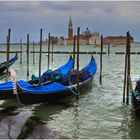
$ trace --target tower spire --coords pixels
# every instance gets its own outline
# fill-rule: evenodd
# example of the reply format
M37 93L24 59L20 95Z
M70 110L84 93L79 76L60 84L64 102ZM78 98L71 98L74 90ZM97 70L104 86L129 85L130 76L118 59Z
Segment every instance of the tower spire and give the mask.
M68 39L73 39L73 33L72 20L70 15L68 26Z
M68 23L69 27L72 27L72 20L70 15L69 24Z

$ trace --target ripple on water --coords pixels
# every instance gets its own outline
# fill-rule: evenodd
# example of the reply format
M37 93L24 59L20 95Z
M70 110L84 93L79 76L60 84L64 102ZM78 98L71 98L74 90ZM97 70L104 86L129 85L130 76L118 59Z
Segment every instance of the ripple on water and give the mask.
M60 136L66 136L70 138L90 138L111 139L118 138L116 139L136 138L140 138L139 130L140 122L131 111L131 105L127 107L122 105L123 80L124 74L124 61L125 55L115 55L114 53L117 51L124 51L126 47L122 46L117 47L111 47L111 55L103 55L103 70L102 85L99 84L100 64L100 55L94 55L97 62L97 66L98 68L93 81L90 88L83 89L78 101L79 105L77 106L74 105L75 101L75 96L68 101L64 101L70 103L70 105L64 103L60 105L56 103L56 105L42 104L35 106L32 110L34 115L40 117L47 125L51 130L60 133ZM26 47L23 47L24 52L23 55L23 65L19 65L19 60L12 66L17 72L18 79L22 79L27 80L26 73ZM133 55L131 58L132 61L131 74L132 81L136 80L139 76L139 69L137 64L139 64L140 55ZM62 65L68 60L69 56L68 54L54 54L54 62L49 66L52 68L57 68ZM38 75L38 61L39 55L35 54L35 63L33 66L32 59L32 53L30 56L30 77L32 73ZM17 125L12 125L16 127L20 124L20 119L28 117L28 109L23 111L19 109L19 112L25 112L12 117ZM91 55L84 54L80 55L80 69L86 65L89 61ZM72 46L54 46L54 51L70 51L73 49ZM47 69L47 58L44 52L42 55L42 73ZM99 51L99 48L95 48L92 46L81 46L80 50L83 51ZM7 104L0 102L3 106L2 107L9 105L9 107L12 103L8 101ZM139 46L137 47L133 47L131 51L139 51ZM2 59L0 60L5 60L5 54L2 54ZM0 82L5 81L5 77L2 77ZM47 130L47 127L43 125L41 128ZM35 46L35 50L39 50L39 46ZM0 46L3 51L6 46ZM46 51L46 47L43 47L43 50ZM16 51L21 48L15 48ZM15 45L11 48L14 50ZM0 134L3 130L1 129ZM107 47L104 48L107 50ZM18 107L20 106L14 105ZM35 132L37 132L37 128ZM135 84L135 82L132 83Z

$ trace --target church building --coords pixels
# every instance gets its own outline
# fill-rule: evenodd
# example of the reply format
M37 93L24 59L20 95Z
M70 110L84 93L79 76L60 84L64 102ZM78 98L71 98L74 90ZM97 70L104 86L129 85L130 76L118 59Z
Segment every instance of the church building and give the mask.
M82 45L98 44L100 44L100 40L99 33L95 32L96 33L91 33L91 32L88 28L88 26L85 31L80 34L80 38L79 43ZM65 44L68 45L73 45L74 38L73 33L73 26L71 17L70 17L67 30L68 30L67 34L67 38Z
M101 38L99 33L97 32L91 32L87 26L86 30L81 33L80 36L79 44L82 45L100 45L101 43ZM72 19L70 16L67 29L67 38L60 38L58 42L58 45L73 45L74 39L73 30L73 26ZM126 43L126 36L106 36L108 37L104 37L103 40L104 45L109 45L107 44L116 45L125 45ZM131 43L135 42L134 41L132 36L131 39Z

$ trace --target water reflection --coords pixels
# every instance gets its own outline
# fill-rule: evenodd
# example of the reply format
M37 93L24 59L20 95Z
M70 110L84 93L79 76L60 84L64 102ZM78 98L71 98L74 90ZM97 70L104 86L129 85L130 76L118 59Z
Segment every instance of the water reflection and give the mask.
M139 134L140 126L140 117L136 116L136 115L133 111L131 115L132 115L131 121L131 125L130 128L129 135L131 139L140 139L140 132Z
M115 52L125 50L124 46L110 48L112 54L108 55L103 55L103 85L99 85L99 70L100 56L96 54L94 56L97 62L98 69L93 81L88 87L83 88L80 94L77 107L75 104L76 102L76 97L74 96L69 97L65 98L58 102L52 104L47 102L42 104L32 105L25 107L20 106L17 100L0 101L0 115L4 114L5 116L1 118L1 125L0 134L1 138L9 138L7 137L2 137L3 127L6 133L7 129L7 123L10 117L12 121L11 126L15 131L14 127L19 128L19 129L23 126L25 121L32 115L40 118L44 123L37 126L29 138L61 138L58 136L65 136L69 138L86 138L97 139L95 138L104 139L111 139L116 138L121 139L140 138L139 129L140 121L132 112L131 106L122 106L122 100L124 68L124 55L115 55ZM12 67L17 71L17 79L20 80L20 79L27 80L26 55L26 48L24 45L23 50L24 50L23 57L23 65L19 65L19 59ZM132 62L131 68L132 82L139 76L139 71L138 67L140 55L132 55L131 58ZM56 68L65 63L69 57L69 54L54 54L54 60L53 64L51 64L50 68ZM33 66L32 59L32 54L30 54L30 73L29 80L32 74L38 75L38 61L39 55L35 53L35 63ZM80 54L80 68L84 67L89 61L91 55L84 54ZM80 51L95 51L99 52L100 48L93 48L93 46L81 46ZM55 47L55 51L72 51L72 46L59 46ZM42 54L42 72L46 71L47 65L47 59L46 54ZM139 51L139 46L137 46L132 48L132 51ZM13 130L11 133L12 138L16 138L17 132L15 135ZM5 54L1 54L2 58L1 61L5 61ZM1 82L5 81L5 77L0 77ZM35 50L39 50L39 46L35 46ZM13 50L18 49L13 46L11 49ZM107 47L103 49L107 52ZM2 50L6 49L3 45ZM4 111L9 112L5 115ZM46 51L46 47L42 48ZM54 137L56 133L58 137ZM5 125L5 127L2 126ZM19 132L19 130L16 131Z
M80 128L80 124L79 117L78 115L79 111L78 105L79 107L79 103L78 100L75 104L75 106L73 108L73 112L71 112L73 115L73 119L74 117L72 124L73 122L74 129L73 127L72 132L73 130L72 135L73 133L72 138L76 139L80 138L79 137L80 130L79 132Z

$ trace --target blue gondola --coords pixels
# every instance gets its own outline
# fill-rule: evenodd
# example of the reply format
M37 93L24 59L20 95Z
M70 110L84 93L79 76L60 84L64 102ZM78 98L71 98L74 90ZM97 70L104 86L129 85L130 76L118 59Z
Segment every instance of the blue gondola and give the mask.
M61 77L66 75L72 70L74 63L74 61L72 57L70 55L70 58L66 64L57 69L53 71L54 70L48 70L42 74L42 77L41 75L40 79L35 80L31 80L26 83L30 83L31 85L33 84L37 86L39 85L35 83L37 83L40 80L41 85L50 83L56 81L60 82L58 81L62 78ZM15 98L15 95L13 93L13 85L12 81L8 81L10 82L7 82L0 84L0 100L6 99ZM19 82L20 84L20 81Z
M136 86L133 92L132 93L132 103L134 111L139 117L140 115L140 79L136 81Z
M7 68L7 62L4 62L0 64L0 74L4 72L5 72L5 71ZM13 63L14 65L14 61L15 63L18 58L17 52L16 55L12 58L10 59L8 63L8 67L10 67Z
M18 95L17 95L21 103L26 104L31 104L38 103L42 102L55 100L66 96L71 95L76 92L74 92L74 91L77 86L77 71L73 71L68 75L63 77L61 82L54 82L50 84L46 85L38 86L40 87L35 87L35 86L28 83L22 80L20 80L17 84L17 86L19 90ZM88 65L82 69L79 73L79 80L80 80L79 84L80 88L90 83L93 78L95 73L97 69L96 61L95 60L92 56L90 61Z

